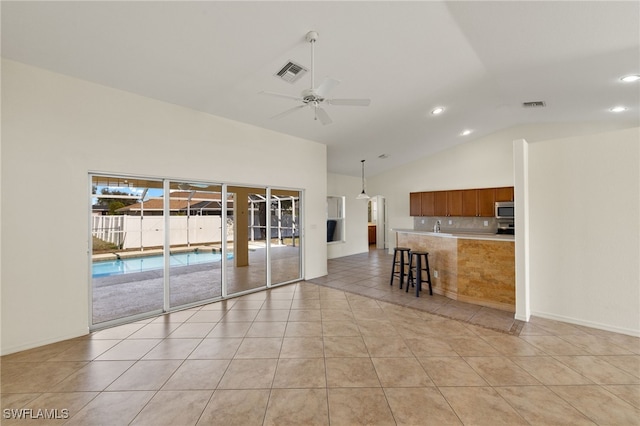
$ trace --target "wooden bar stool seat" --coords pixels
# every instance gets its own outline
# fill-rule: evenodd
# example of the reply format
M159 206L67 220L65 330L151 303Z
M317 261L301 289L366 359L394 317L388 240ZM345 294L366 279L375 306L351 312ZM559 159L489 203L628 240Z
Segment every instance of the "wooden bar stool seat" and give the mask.
M402 247L395 247L394 249L392 270L391 273L390 285L392 286L394 281L394 277L399 277L399 288L402 289L405 278L405 271L409 264L410 260L410 255L411 251L410 248Z
M410 285L416 287L416 297L419 297L419 294L422 289L422 282L428 283L429 287L429 294L432 295L432 287L428 257L429 252L419 251L410 251L409 268L406 292L408 292ZM426 273L426 280L422 278L425 271Z

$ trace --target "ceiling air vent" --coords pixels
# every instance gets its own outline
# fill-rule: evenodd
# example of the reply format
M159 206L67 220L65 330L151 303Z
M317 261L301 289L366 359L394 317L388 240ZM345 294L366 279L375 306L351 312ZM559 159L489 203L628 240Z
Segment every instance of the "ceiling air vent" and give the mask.
M290 61L285 65L274 75L289 83L294 83L298 80L308 71L306 68L299 64Z
M529 102L523 102L523 107L528 108L541 107L545 107L546 105L544 101L533 101Z

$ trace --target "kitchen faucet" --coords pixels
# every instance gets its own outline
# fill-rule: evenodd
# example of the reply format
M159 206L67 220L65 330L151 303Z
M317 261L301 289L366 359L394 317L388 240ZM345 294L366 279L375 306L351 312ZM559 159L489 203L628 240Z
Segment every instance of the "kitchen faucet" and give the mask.
M434 226L433 230L437 233L441 232L441 221L439 220L437 220Z

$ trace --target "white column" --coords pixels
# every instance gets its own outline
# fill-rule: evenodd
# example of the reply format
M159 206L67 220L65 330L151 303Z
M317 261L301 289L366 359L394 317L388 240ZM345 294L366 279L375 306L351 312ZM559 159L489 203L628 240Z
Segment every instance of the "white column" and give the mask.
M528 216L529 208L528 159L528 144L526 140L522 139L513 141L514 168L515 232L516 283L516 307L515 318L522 321L528 321L531 315L530 300L530 276L529 253L529 220Z

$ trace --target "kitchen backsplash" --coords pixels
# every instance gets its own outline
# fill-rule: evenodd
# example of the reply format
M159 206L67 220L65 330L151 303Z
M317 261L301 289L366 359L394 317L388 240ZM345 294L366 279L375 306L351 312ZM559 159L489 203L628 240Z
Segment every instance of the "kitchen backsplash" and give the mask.
M497 231L497 220L492 217L448 217L414 217L414 229L424 231L433 231L437 220L441 221L440 232L465 233L484 233L495 234Z

